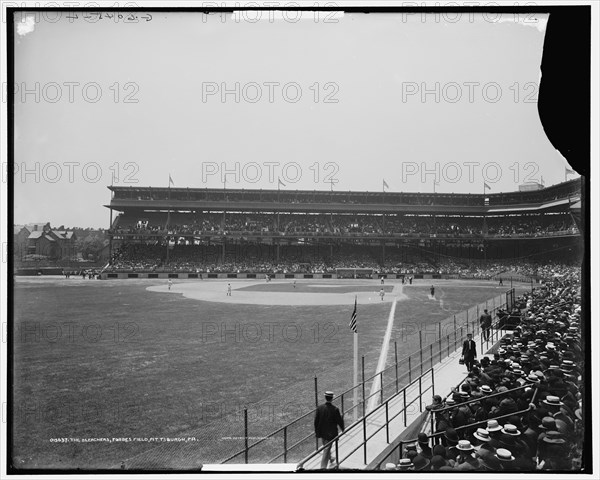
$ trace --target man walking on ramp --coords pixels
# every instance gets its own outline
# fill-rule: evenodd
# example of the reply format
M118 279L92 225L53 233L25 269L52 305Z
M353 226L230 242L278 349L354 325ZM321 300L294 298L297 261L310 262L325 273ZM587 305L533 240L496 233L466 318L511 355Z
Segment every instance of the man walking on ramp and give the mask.
M490 329L492 325L492 318L487 309L484 309L484 313L480 316L480 326L482 333L483 339L487 342L490 336Z
M334 462L331 456L331 442L338 434L338 425L342 432L344 431L344 422L339 410L336 406L331 403L334 395L332 391L325 391L325 403L318 406L315 417L314 422L315 433L317 438L321 438L324 446L323 453L323 457L321 463L321 468L326 469L329 462Z
M467 333L467 340L464 341L463 346L462 355L464 363L468 370L470 372L477 357L476 348L476 344L472 338L472 333Z

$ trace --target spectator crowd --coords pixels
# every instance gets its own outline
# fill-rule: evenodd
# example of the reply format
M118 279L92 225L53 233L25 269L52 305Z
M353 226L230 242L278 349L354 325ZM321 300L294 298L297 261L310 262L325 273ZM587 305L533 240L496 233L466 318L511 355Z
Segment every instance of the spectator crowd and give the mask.
M379 255L380 249L349 245L327 248L305 246L300 249L282 250L279 260L274 258L273 252L266 249L249 249L256 255L250 255L241 250L236 253L228 250L223 258L221 247L209 248L205 245L171 245L167 250L166 244L155 243L124 243L114 250L106 272L154 272L158 271L224 273L261 273L282 274L291 273L332 274L341 269L371 269L374 276L390 274L410 275L426 274L454 275L466 278L495 279L516 276L542 278L559 278L578 268L565 262L551 261L534 261L530 259L481 261L439 256L435 257L417 249L405 248L401 254L398 249L390 249L383 262Z
M487 236L510 237L534 237L557 234L574 234L579 233L573 219L568 213L526 215L515 217L471 217L428 215L377 215L274 213L275 214L230 212L214 213L203 212L196 214L146 212L142 215L124 214L118 217L110 233L145 236L175 235L179 236L208 235L260 234L273 236L308 235L394 236L431 237L482 237Z
M521 321L511 334L505 336L494 353L483 357L470 371L465 381L445 398L436 395L426 408L433 417L433 432L429 435L422 432L414 443L405 445L398 463L389 463L383 467L387 470L414 471L470 471L493 472L576 471L582 468L584 429L583 419L585 387L583 381L584 360L581 339L581 305L580 272L572 268L561 277L553 279L531 293L522 296L516 301L521 308Z

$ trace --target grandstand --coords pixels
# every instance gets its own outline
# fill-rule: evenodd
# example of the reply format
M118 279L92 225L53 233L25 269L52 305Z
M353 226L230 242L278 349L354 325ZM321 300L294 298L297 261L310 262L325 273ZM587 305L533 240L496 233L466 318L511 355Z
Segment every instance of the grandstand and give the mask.
M299 275L315 275L307 278L335 278L350 269L359 269L362 276L385 275L447 275L480 276L496 264L501 274L508 261L517 270L527 264L527 274L535 276L537 265L558 257L579 258L582 248L580 206L582 179L576 179L538 190L491 194L449 194L255 190L234 189L125 187L109 186L112 196L109 207L111 213L110 238L110 263L103 273L103 278L160 278L175 274L180 278L196 278L199 273L216 278L220 275L240 276L269 274L289 278Z

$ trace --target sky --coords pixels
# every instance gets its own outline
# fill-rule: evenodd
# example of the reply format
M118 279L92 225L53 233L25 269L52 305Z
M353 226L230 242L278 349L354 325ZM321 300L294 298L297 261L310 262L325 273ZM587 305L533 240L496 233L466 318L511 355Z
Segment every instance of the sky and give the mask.
M384 179L389 191L433 192L456 192L483 193L485 181L492 193L514 191L525 181L542 181L548 186L564 181L567 162L547 139L539 118L536 102L547 15L479 14L338 14L305 12L297 19L291 11L286 18L265 12L219 14L151 12L151 19L138 11L137 24L114 18L67 18L67 12L49 15L38 13L19 17L15 35L15 162L14 177L14 223L49 222L54 226L109 227L109 185L167 187L170 175L176 187L238 188L382 191Z

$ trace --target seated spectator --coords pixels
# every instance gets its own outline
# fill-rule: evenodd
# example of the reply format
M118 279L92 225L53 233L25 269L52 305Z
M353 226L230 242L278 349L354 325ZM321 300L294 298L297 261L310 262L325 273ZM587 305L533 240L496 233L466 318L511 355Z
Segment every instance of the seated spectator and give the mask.
M414 465L411 459L407 458L402 458L404 459L400 459L398 465L397 464L397 469L401 471L410 471L414 470Z
M486 428L478 428L473 434L473 443L476 453L483 453L482 450L486 450L494 454L495 449L490 443L492 438Z
M413 459L414 469L416 471L427 471L429 470L430 460L425 458L420 455L418 455Z
M475 471L480 470L480 463L474 454L474 448L468 440L460 440L458 443L457 448L460 453L456 459L455 470L462 471Z
M448 466L448 462L441 456L440 455L436 455L431 458L431 463L430 467L431 471L438 471L443 467Z
M418 433L418 444L420 451L420 455L427 459L431 459L433 455L432 450L429 444L429 440L428 436L424 433Z

